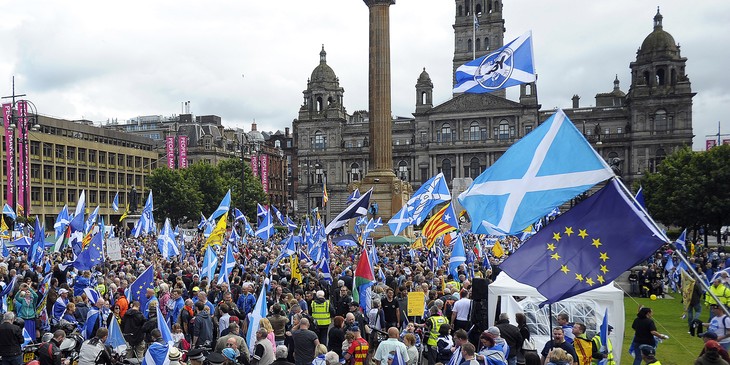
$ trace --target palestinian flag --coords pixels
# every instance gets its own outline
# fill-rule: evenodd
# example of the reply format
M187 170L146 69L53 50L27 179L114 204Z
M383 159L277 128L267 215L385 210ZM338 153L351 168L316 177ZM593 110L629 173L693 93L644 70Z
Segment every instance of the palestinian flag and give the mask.
M369 259L368 251L364 248L361 254L355 270L353 284L353 301L360 303L360 307L364 309L364 310L370 308L370 299L367 292L370 287L375 284L375 281L373 269Z

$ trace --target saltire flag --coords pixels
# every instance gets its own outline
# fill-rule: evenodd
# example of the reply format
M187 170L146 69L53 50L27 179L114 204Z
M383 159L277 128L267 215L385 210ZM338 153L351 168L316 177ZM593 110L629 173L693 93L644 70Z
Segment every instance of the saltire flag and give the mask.
M474 19L474 28L478 30L479 28L479 22L477 17L475 13L473 17Z
M203 261L203 263L200 274L200 279L207 277L212 281L213 278L218 265L218 260L217 256L210 246L206 249Z
M149 194L142 212L140 219L141 232L137 233L145 234L154 233L156 230L154 222L154 216L153 212L154 210L152 189ZM138 238L138 235L134 236Z
M449 272L455 280L459 281L458 268L461 264L465 264L466 260L466 254L461 234L458 234L456 239L453 245L452 252L449 261Z
M213 221L215 219L229 212L231 203L231 190L229 189L217 208L216 209L211 215L209 219L209 221Z
M449 232L456 230L456 228L444 222L443 216L447 209L449 205L445 205L426 222L422 231L422 235L426 237L427 239L425 244L426 248L430 250L434 243L436 239L440 237Z
M536 76L533 58L531 30L510 42L491 53L468 62L458 67L455 74L455 85L452 93L484 93L491 92L509 87L536 81Z
M158 248L162 256L165 260L169 260L173 257L180 254L175 241L174 231L172 230L170 219L166 217L165 223L162 230L157 238Z
M269 214L269 210L264 206L259 203L257 203L257 221L259 221L268 214Z
M85 200L85 190L82 190L82 191L77 202L77 204L75 208L74 217L81 215L82 217L85 213L85 207L86 209Z
M112 204L112 209L115 211L113 212L118 212L119 210L119 192L117 192L114 197Z
M644 197L643 188L644 187L640 186L639 189L636 194L635 197L636 202L645 210L646 210L645 198Z
M56 241L65 233L66 227L70 222L68 208L65 204L59 213L54 224L55 236Z
M370 304L365 293L375 282L374 274L367 249L363 248L355 270L353 284L353 301L358 302L361 308L366 309L370 307Z
M262 318L266 318L268 311L267 312L266 288L268 285L268 279L265 278L264 285L261 289L256 303L252 312L248 314L249 324L246 336L246 343L248 344L250 352L253 353L256 342L256 333L259 328L259 323Z
M34 343L33 338L28 332L26 328L23 328L22 332L23 338L23 342L21 345L21 350L25 350L23 349L29 344Z
M227 244L225 257L220 269L217 285L224 283L230 284L229 276L235 266L236 262L233 253L233 249L231 248L231 244Z
M5 215L6 215L14 221L17 220L17 216L15 212L11 206L6 203L3 208L2 214Z
M221 216L216 225L206 240L203 248L215 245L221 245L223 241L224 234L226 233L227 221L228 213L226 212Z
M43 228L40 223L40 218L36 216L33 238L31 246L29 247L28 256L28 261L32 268L41 263L43 259L45 251L45 233Z
M91 232L91 230L92 226L96 223L100 207L98 206L97 206L94 211L90 214L86 221L84 225L84 233L86 234Z
M255 231L253 229L245 216L243 216L244 228L245 233L251 236L253 236L255 235Z
M297 225L291 218L287 216L286 219L286 225L289 230L290 233L295 231L297 227Z
M604 354L608 354L608 346L607 348L609 327L608 321L608 308L605 308L603 319L599 329L599 333L601 344L600 349L599 347L599 352ZM604 358L597 363L600 365L605 365L608 359Z
M326 207L327 203L329 199L326 187L326 179L327 178L323 179L323 193L322 197L323 203L323 207Z
M146 293L147 289L152 289L154 286L154 273L153 269L154 265L150 265L143 273L139 275L135 281L128 287L126 295L130 302L136 300L140 302L140 308L147 308L147 302Z
M677 239L674 244L676 248L681 250L681 251L686 253L687 252L686 241L686 237L687 229L684 229L683 231Z
M71 265L80 271L85 270L91 270L92 267L104 261L103 246L103 233L101 232L95 234L89 243L78 255L75 261Z
M267 240L275 234L275 231L273 217L270 211L266 209L263 215L258 215L261 217L258 222L258 228L255 233L255 235L265 241Z
M0 293L0 304L2 308L3 313L7 312L7 306L8 300L7 302L6 298L11 292L13 290L19 275L14 275L10 282L6 284L6 285ZM60 296L59 299L61 299ZM64 309L65 311L65 306Z
M236 251L238 242L241 240L241 236L238 233L236 227L233 227L227 241L231 243L233 243L234 251Z
M337 228L344 226L348 221L350 219L366 215L368 214L369 202L373 189L371 189L337 215L325 228L324 233L327 235Z
M420 225L434 207L443 202L448 201L452 198L442 172L427 181L421 186L401 209L388 223L394 235L397 235L408 226L404 224L404 220L409 219L409 224Z
M207 218L201 213L201 219L197 227L199 230L203 230L205 227L209 225L209 222Z
M472 221L472 230L475 234L499 232L512 235L518 234L525 228L568 200L588 190L596 184L614 176L613 171L591 146L561 109L534 130L514 144L491 166L475 179L471 186L459 196L458 200L466 209Z
M118 323L116 320L111 320L109 327L109 333L105 344L110 346L119 356L126 353L127 344L124 338Z
M237 208L234 208L233 212L234 217L234 221L243 220L245 219L245 217L243 213Z
M281 225L286 225L286 221L285 221L284 217L280 211L272 204L270 207L271 210L277 218L277 219Z
M361 195L358 189L355 189L348 197L346 203L346 204L350 204L352 202L356 201Z
M83 291L86 295L89 301L92 305L95 305L97 301L101 298L101 296L95 289L91 288L84 288Z
M318 261L317 269L321 271L325 280L330 284L332 284L332 277L329 266L330 261L329 246L327 242L322 242L320 251L321 255L321 260Z
M565 213L532 237L527 243L508 258L500 265L501 269L518 282L534 287L547 299L543 304L553 303L608 284L621 274L651 255L665 243L665 237L653 224L650 218L635 205L632 197L626 195L616 180L611 180L606 186ZM631 237L631 245L626 245L626 237Z

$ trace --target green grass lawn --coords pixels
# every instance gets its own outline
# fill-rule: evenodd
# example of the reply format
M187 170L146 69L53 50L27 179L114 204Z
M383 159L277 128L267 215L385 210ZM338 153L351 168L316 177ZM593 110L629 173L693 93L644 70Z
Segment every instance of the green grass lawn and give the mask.
M681 318L683 311L681 300L681 294L671 294L675 299L661 299L653 300L642 298L624 298L626 324L623 345L623 352L621 356L621 364L630 365L634 359L627 353L634 333L631 326L640 305L649 306L653 311L653 316L658 332L669 335L670 339L662 342L657 349L657 359L664 365L692 365L697 358L703 346L702 338L692 337L688 334L688 327L687 320ZM703 322L708 320L710 310L704 307L700 318Z

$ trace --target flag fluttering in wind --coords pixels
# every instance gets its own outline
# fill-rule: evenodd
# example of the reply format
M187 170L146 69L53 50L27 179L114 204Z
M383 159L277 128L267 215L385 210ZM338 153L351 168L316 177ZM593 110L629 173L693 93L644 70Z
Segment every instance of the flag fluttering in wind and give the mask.
M221 216L216 225L206 240L204 247L209 247L214 245L218 245L222 244L224 236L226 232L228 213L226 212Z
M352 202L356 201L361 195L358 189L355 189L348 197L346 204L350 204Z
M6 203L3 208L2 214L7 216L15 221L16 219L17 221L17 216L15 212L11 206Z
M456 230L456 228L445 222L443 217L449 205L445 205L427 221L423 228L422 233L427 239L425 244L426 248L430 250L434 243L436 239L440 237L449 232Z
M406 228L403 224L406 220L415 225L421 224L435 206L443 202L448 201L452 198L442 172L427 181L419 188L402 208L394 216L388 223L394 235L398 235L402 230Z
M112 209L115 211L113 212L118 212L119 210L119 193L118 191L115 195L115 196L112 203Z
M372 194L373 189L371 189L337 215L325 228L325 234L328 234L337 228L344 226L347 222L350 219L366 215L368 214L369 201Z
M267 240L275 234L275 230L274 225L273 216L269 209L265 209L263 215L259 215L260 218L258 222L258 228L255 233L255 235L265 241Z
M561 109L534 130L514 144L491 166L475 179L471 186L458 197L459 201L466 209L472 221L472 231L476 233L500 233L515 235L565 202L586 191L596 184L614 176L613 172L600 155L595 151Z
M675 242L675 247L683 252L687 253L686 241L686 237L687 229L684 229L682 233L680 235Z
M217 284L219 285L223 283L228 283L230 285L229 276L235 266L236 262L233 253L232 245L229 243L226 248L226 252L223 263L221 265Z
M373 270L367 249L363 248L355 270L353 284L353 300L359 303L361 308L366 309L370 308L370 302L367 291L369 290L371 286L375 284L375 279Z
M612 180L603 188L578 204L538 232L500 265L501 269L517 281L536 288L547 300L543 304L553 303L610 283L623 273L652 254L664 244L664 236L644 213L634 204L634 200L627 195L616 180ZM630 237L631 244L626 244L627 237Z
M148 300L145 295L147 289L152 289L154 286L154 273L153 269L154 265L150 265L143 273L139 275L135 281L128 287L127 292L127 297L130 303L135 300L140 301L140 308L146 308Z
M249 324L245 342L248 344L250 352L253 353L256 342L256 333L259 328L259 324L261 319L266 317L268 313L266 295L266 288L268 285L268 279L265 279L264 285L261 290L253 310L252 312L248 314L249 320Z
M229 189L217 208L216 209L211 215L209 219L207 219L211 221L229 212L231 203L231 190Z
M455 280L459 279L458 271L458 267L466 262L466 254L461 234L458 234L456 239L453 245L453 247L449 262L449 272Z
M162 256L165 260L169 260L180 253L176 245L174 232L171 226L170 218L166 218L165 223L161 232L157 239L158 244L158 248Z
M203 263L200 274L200 278L201 280L207 276L211 282L213 278L218 265L218 260L217 256L210 246L208 246L205 252Z

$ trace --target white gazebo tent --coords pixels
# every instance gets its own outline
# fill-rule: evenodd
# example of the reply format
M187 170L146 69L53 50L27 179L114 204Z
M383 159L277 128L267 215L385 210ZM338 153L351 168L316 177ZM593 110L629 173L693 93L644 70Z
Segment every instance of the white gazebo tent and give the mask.
M525 313L532 337L535 341L538 353L542 351L545 344L551 338L551 330L548 320L549 309L547 305L540 309L538 305L546 299L535 288L516 281L502 271L488 288L488 323L493 324L500 313L496 313L498 299L501 306L501 313L508 313L511 323L516 325L515 314L519 312ZM605 310L608 309L609 324L614 328L609 338L613 346L613 351L616 364L620 365L625 319L623 297L623 292L611 283L562 301L552 304L553 317L560 313L568 313L571 322L580 322L586 324L588 334L597 334L603 319Z

